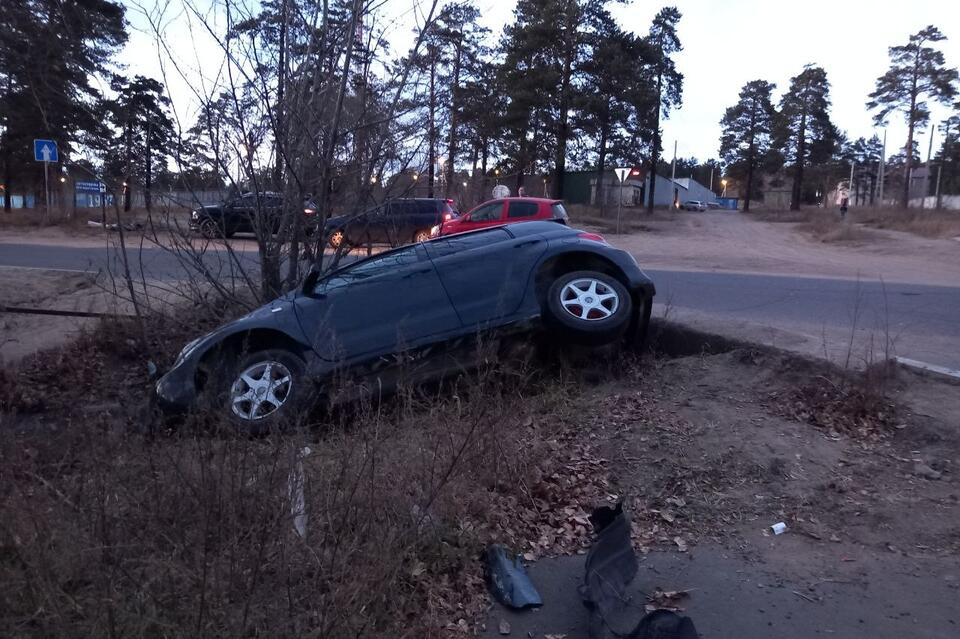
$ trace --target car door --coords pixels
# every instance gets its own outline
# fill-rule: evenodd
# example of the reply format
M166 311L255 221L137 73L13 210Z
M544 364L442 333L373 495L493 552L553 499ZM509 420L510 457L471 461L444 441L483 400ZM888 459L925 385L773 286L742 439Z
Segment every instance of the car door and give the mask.
M505 204L505 200L496 200L478 206L460 220L461 223L457 225L458 231L465 231L483 228L489 226L503 222Z
M424 248L417 244L381 254L343 268L317 283L312 296L300 298L297 311L304 332L311 336L313 348L322 358L333 361L343 361L397 351L423 342L432 336L459 329L460 321Z
M546 248L547 242L538 236L516 238L504 228L493 228L482 231L441 237L425 244L445 289L464 326L475 327L497 321L516 312L522 302L530 280L531 272Z

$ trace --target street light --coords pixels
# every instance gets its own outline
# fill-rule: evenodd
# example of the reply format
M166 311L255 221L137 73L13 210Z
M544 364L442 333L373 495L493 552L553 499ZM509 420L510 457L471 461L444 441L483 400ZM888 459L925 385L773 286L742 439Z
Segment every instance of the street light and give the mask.
M419 174L415 173L413 175L413 179L414 181L418 181L419 177Z
M66 177L65 176L61 176L60 178L60 182L63 183L67 182L66 181Z
M371 176L370 180L371 184L376 184L377 180L376 176Z
M721 179L722 190L722 194L721 197L726 197L726 193L727 181L726 179Z

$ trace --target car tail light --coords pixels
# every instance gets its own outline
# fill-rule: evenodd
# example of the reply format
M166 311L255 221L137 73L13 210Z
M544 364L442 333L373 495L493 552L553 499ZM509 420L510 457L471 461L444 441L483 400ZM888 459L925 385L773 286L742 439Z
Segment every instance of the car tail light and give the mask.
M315 209L305 208L303 213L307 216L312 216L316 214L316 210Z
M453 218L453 214L451 213L446 213L445 215L444 213L443 219L444 221L448 221L452 219Z
M588 240L603 243L607 243L604 237L598 234L585 232L580 232L582 233L578 233L578 237L584 239Z

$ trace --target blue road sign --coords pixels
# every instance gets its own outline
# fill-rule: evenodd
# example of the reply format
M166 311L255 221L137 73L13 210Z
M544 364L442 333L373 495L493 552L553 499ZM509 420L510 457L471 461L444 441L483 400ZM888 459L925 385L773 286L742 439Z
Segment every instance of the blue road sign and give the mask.
M58 153L57 144L53 140L35 139L34 142L34 151L35 161L52 162L58 162Z
M105 186L102 182L96 181L77 181L75 184L75 190L79 193L100 193L105 192Z

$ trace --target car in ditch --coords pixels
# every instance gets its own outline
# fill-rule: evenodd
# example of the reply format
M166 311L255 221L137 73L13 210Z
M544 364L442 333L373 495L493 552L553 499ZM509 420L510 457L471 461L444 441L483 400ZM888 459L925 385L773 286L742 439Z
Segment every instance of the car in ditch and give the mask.
M387 251L347 265L322 276L313 270L296 290L187 344L169 371L156 384L157 403L168 412L182 412L202 407L220 414L242 430L256 435L293 424L318 400L333 405L364 392L389 393L403 380L418 384L469 368L469 351L480 337L495 340L537 331L556 349L578 344L643 343L656 287L630 254L607 243L601 236L551 222L525 222L448 236ZM410 362L416 362L416 375L409 376Z

